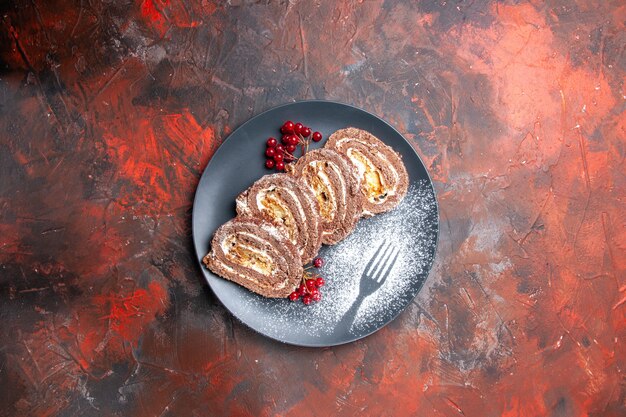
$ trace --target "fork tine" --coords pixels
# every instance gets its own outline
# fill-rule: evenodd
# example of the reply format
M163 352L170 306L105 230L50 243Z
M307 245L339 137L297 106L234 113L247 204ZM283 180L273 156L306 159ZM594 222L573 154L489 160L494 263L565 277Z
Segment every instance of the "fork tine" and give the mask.
M364 270L365 272L363 273L368 274L371 272L370 269L374 264L375 259L377 258L381 250L386 243L386 239L385 239L378 248L366 266Z
M385 264L384 269L380 269L385 271L384 272L378 276L377 281L381 283L385 281L393 268L401 250L394 248L395 250L395 254L393 258L391 259L387 259L387 261Z
M372 269L371 277L375 277L379 275L385 263L388 259L391 254L391 252L393 249L393 242L390 242L382 252L375 265Z

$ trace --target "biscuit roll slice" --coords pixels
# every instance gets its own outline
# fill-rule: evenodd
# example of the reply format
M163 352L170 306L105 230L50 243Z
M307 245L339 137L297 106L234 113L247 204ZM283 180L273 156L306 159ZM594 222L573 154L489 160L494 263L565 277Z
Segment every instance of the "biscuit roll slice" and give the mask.
M325 147L335 150L348 157L351 163L356 169L361 180L361 191L364 195L363 216L369 216L388 211L396 207L407 193L409 178L400 154L395 151L369 132L356 128L350 127L336 131L330 136Z
M345 238L354 228L361 214L363 197L360 192L359 177L347 158L331 149L318 149L307 152L304 156L299 158L295 165L291 168L292 174L301 179L313 192L319 204L322 227L322 243L332 245Z
M267 175L255 182L252 186L237 197L236 204L238 216L251 216L265 219L285 229L289 239L298 249L303 263L308 263L315 257L321 246L322 234L322 227L318 202L311 189L299 179L290 175L278 173L278 174Z
M266 297L276 298L287 297L300 282L303 271L301 260L298 250L285 233L273 224L265 220L252 217L236 217L219 227L213 237L211 244L211 250L203 259L203 263L214 273L226 279L237 283L254 292Z

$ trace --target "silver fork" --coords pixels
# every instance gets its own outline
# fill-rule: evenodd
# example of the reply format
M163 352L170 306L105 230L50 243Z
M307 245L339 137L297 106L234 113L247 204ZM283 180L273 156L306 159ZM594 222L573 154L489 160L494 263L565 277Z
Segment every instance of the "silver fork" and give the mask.
M398 257L399 253L391 241L388 245L385 239L378 248L366 266L362 274L360 282L359 295L366 297L370 295L383 285L390 273Z
M338 334L343 334L346 330L350 331L359 308L365 299L381 287L389 276L398 257L400 251L390 242L388 245L386 241L383 241L367 264L361 276L359 288L359 294L352 305L337 324L333 331Z

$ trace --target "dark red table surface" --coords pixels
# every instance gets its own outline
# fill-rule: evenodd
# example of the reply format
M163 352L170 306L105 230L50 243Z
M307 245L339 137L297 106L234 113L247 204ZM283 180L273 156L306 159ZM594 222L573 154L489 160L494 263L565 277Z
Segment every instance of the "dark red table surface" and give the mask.
M2 1L0 36L0 416L184 416L188 415L319 416L626 416L626 165L626 29L626 6L621 1L361 1L227 2L162 0L110 1L83 0ZM236 321L220 304L202 279L191 244L190 216L195 188L204 167L228 133L252 116L277 104L312 98L336 100L359 106L389 121L414 145L432 175L440 204L441 230L437 258L424 289L401 316L371 337L343 346L319 349L295 348L264 338Z

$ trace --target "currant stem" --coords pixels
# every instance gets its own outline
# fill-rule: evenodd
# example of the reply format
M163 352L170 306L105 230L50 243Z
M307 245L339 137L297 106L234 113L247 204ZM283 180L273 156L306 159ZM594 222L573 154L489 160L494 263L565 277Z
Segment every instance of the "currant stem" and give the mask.
M295 161L299 159L300 158L296 157L285 149L283 153L289 157L289 161Z

